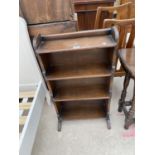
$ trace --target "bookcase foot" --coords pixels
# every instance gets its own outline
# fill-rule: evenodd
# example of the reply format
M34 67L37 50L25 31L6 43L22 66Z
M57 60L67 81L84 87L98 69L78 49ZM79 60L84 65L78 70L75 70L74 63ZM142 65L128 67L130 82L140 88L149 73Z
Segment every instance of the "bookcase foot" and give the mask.
M111 124L109 115L109 113L106 117L107 128L110 129L111 129Z
M59 115L58 120L58 132L60 132L62 128L62 119Z

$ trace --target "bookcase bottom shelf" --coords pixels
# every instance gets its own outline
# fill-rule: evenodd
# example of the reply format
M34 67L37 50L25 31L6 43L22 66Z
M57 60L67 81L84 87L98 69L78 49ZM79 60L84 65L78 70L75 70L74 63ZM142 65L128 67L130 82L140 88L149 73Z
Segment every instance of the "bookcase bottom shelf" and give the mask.
M62 102L61 104L62 106L61 111L61 115L62 119L69 120L73 120L86 119L101 118L105 117L105 101L103 100L93 100L95 101L90 100L88 101L78 101Z
M111 129L111 125L110 120L109 113L107 108L109 103L108 104L108 100L89 100L85 101L75 101L63 102L59 102L55 103L59 114L58 115L58 131L61 131L62 125L62 121L65 120L77 120L90 119L105 118L105 119L107 126L108 129Z

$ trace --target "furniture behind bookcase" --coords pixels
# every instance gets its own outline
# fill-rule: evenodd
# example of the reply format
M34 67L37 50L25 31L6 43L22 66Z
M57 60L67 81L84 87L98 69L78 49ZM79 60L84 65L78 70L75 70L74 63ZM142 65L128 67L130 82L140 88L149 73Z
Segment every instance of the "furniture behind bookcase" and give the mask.
M96 14L97 8L100 7L113 6L115 1L116 0L73 0L75 9L76 14L77 12L78 24L78 29L81 30L89 30L94 29L94 26ZM103 15L102 18L105 18Z
M58 131L61 131L61 126L62 120L68 119L87 118L102 117L106 117L107 126L109 130L111 127L109 115L111 94L111 89L115 68L116 51L118 36L118 31L114 28L110 28L102 30L95 30L78 32L62 34L52 35L39 35L33 39L33 46L44 77L46 81L49 90L57 112L58 120Z
M19 4L20 10L20 16L23 16L26 20L29 25L38 24L48 23L55 22L66 21L70 20L69 21L73 20L73 12L74 12L72 0L32 0L20 0Z
M132 2L132 10L131 13L132 11L131 15L132 13L132 18L135 18L135 0L120 0L120 4L124 4L128 2Z
M25 19L27 23L29 33L30 37L33 37L40 33L40 34L44 35L51 34L56 34L60 33L73 32L77 31L77 23L74 17L74 9L72 0L26 0L20 0L19 7L19 15Z

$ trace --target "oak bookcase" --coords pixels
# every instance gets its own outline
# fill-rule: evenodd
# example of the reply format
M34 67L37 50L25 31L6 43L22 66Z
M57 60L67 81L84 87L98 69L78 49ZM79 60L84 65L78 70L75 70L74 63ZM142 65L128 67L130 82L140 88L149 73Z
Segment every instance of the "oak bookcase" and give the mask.
M62 120L69 119L94 118L101 117L105 117L106 119L108 129L112 128L111 127L109 114L110 106L112 83L115 70L116 51L118 38L118 31L114 28L109 28L107 29L97 30L93 30L53 35L39 35L33 39L33 45L37 59L41 69L44 78L51 95L51 97L55 106L58 118L58 131L61 131Z

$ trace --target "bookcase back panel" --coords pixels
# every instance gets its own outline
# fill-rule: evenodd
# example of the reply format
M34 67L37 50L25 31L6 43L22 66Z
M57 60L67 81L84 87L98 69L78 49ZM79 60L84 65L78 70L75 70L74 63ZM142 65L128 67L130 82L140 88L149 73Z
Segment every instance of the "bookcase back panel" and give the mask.
M83 79L79 79L67 80L62 80L51 82L54 83L54 88L55 86L54 90L61 88L68 87L84 87L95 86L100 85L101 87L108 86L110 81L110 79L108 78L87 78Z

